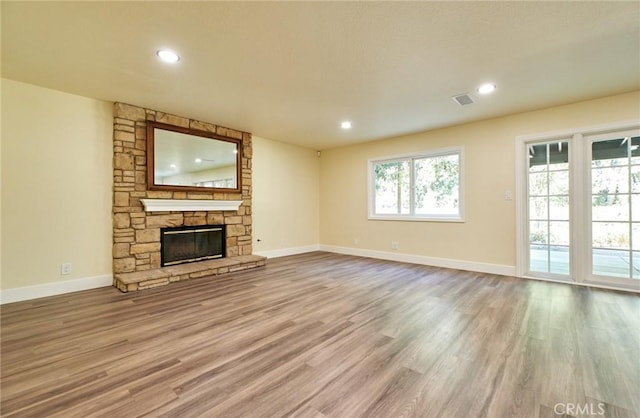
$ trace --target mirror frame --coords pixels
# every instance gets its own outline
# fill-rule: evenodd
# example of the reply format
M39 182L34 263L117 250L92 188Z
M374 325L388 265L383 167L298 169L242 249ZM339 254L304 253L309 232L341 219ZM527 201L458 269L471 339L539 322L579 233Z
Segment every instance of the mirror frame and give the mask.
M177 126L148 120L146 130L147 140L146 138L147 186L147 190L170 191L215 192L242 193L242 140L234 138L218 135L214 133L195 129ZM155 148L155 139L154 130L159 129L165 130L232 143L236 144L238 152L236 155L236 188L223 188L199 186L185 186L175 185L155 184L155 156L154 152Z

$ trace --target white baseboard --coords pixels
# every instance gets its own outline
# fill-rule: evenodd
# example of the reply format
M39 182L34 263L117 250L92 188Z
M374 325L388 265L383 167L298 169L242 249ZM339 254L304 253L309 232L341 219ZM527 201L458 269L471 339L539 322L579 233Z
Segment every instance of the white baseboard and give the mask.
M113 276L110 274L57 282L11 289L0 290L0 304L4 304L28 300L50 296L97 288L102 287L111 286L113 282Z
M515 266L503 265L469 261L431 257L393 252L389 252L355 248L325 245L320 245L320 250L329 252L373 258L417 264L448 268L462 270L509 276L515 276L516 272Z
M276 258L286 256L299 254L316 251L320 251L320 245L318 244L306 246L286 248L282 249L261 251L254 252L255 255L263 256L269 258Z
M254 254L264 256L268 258L274 258L316 251L321 251L395 261L439 267L517 277L515 266L504 265L431 257L400 253L327 245L317 244L306 246L256 252ZM103 287L112 286L113 276L109 274L97 276L24 287L0 290L0 304L5 304ZM550 280L523 276L523 279L539 280L607 289L638 292L638 290L611 286Z

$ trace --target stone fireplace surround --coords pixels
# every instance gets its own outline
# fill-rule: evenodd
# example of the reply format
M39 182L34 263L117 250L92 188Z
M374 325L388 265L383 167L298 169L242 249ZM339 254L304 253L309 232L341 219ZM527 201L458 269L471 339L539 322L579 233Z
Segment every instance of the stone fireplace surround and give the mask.
M114 286L125 292L145 289L163 285L176 281L263 266L266 258L252 255L252 225L251 208L252 186L252 134L204 122L122 103L114 103L113 156L113 260ZM242 193L164 191L149 191L146 182L146 120L153 120L178 126L192 128L242 140ZM160 228L169 227L206 225L209 224L226 224L226 258L160 268ZM156 208L147 212L142 202L149 204L176 201L177 206L169 206L166 211ZM212 205L218 210L205 210ZM177 208L190 210L170 210Z

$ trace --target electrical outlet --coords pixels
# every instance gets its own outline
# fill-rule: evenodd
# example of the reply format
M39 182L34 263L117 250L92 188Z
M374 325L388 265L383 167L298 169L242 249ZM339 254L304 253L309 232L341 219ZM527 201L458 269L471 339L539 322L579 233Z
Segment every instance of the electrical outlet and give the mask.
M61 275L67 275L71 274L72 268L72 264L70 263L62 263L61 266Z
M504 196L504 200L509 201L513 200L512 199L512 192L510 191L505 191Z
M359 243L359 238L353 238L353 243L354 245L358 245Z
M395 241L392 241L391 244L391 249L394 250L398 250L399 248L399 242Z

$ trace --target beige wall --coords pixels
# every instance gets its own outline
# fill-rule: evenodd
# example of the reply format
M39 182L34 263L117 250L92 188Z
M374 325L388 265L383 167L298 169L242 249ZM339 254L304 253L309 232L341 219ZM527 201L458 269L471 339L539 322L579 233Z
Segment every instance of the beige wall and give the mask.
M2 264L0 289L11 289L112 274L111 244L112 104L2 78L2 173L1 213L2 241ZM255 252L315 245L319 243L319 161L315 151L254 136L253 208L254 218L254 236L262 240L255 247ZM68 261L73 265L72 275L60 275L60 264ZM290 217L288 210L297 214Z
M519 135L553 131L632 119L640 117L640 91L611 97L504 117L421 133L324 151L321 158L320 213L320 242L325 245L391 252L508 266L516 265L515 244L515 201L504 201L504 191L511 191L515 195L515 137ZM438 149L452 146L464 146L465 223L393 221L367 220L367 159ZM399 242L399 251L391 251L391 241Z
M272 250L317 245L319 241L319 161L316 150L313 150L253 136L254 153L253 168L253 182L254 252L262 252Z
M319 159L316 151L254 136L253 186L253 223L254 253L320 244L391 252L390 241L398 241L402 253L511 266L515 265L515 201L504 201L504 191L515 191L514 158L515 136L638 118L640 114L640 92L627 94L358 145L323 151ZM2 83L1 218L2 237L1 290L111 274L111 166L112 104L3 79ZM450 147L463 145L465 154L465 223L367 221L367 159L390 155ZM60 276L60 265L70 261L74 267L71 275Z
M2 274L1 289L8 289L111 274L111 226L112 104L9 80L2 79ZM62 276L59 271L63 262L72 262L72 274Z

